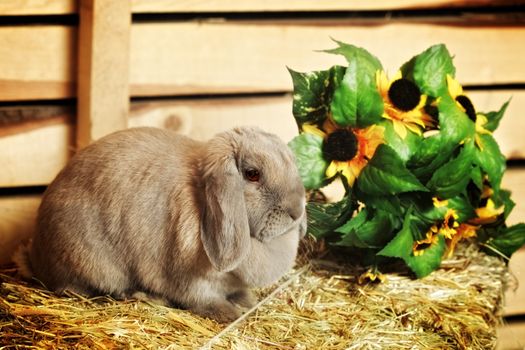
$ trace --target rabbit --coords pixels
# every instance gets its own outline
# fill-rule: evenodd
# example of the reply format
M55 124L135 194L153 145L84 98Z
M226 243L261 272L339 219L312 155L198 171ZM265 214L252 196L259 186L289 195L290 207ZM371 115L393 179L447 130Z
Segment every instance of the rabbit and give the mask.
M292 153L284 142L274 135L253 127L241 127L217 134L204 143L168 130L143 127L119 131L104 137L78 152L47 188L38 211L36 232L29 251L29 264L34 276L50 289L62 294L67 290L90 296L108 294L120 299L142 296L187 309L197 314L223 322L232 321L257 302L250 288L271 285L294 266L299 241L306 233L305 192Z

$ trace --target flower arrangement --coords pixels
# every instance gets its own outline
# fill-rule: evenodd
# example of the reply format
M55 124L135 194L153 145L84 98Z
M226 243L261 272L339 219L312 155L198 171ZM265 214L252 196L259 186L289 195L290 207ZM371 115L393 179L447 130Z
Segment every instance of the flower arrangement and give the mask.
M399 258L419 277L425 276L440 266L442 258L452 255L458 242L472 237L488 252L508 258L525 243L525 223L508 227L505 222L514 205L507 190L501 189L501 182L506 166L506 161L492 135L508 106L508 101L497 111L485 113L477 111L473 103L456 80L452 57L444 45L435 45L403 64L398 73L389 79L378 59L362 48L336 41L338 47L325 52L344 56L349 66L333 66L327 70L302 73L290 70L294 86L293 113L301 133L288 144L295 153L303 183L308 190L319 190L339 177L346 191L343 199L335 203L310 202L307 207L309 218L309 233L318 238L324 238L332 246L361 250L365 265L372 266L365 277L372 279L381 276L376 267L385 259Z

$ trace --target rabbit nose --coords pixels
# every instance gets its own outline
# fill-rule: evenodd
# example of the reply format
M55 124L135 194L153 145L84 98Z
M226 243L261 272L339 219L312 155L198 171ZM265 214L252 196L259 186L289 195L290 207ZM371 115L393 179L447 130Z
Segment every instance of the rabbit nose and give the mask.
M289 208L288 212L289 216L294 220L292 221L296 221L300 218L301 218L304 212L304 210L303 206L297 206Z

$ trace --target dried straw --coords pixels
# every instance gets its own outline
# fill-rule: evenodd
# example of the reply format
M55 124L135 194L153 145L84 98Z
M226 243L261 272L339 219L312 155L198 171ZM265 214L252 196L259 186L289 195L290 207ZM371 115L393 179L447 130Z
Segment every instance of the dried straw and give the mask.
M485 255L472 246L461 249L452 260L445 261L442 268L424 279L416 280L401 272L388 275L386 283L359 285L357 279L364 269L344 263L336 258L310 259L314 246L310 246L299 261L302 266L289 274L277 285L259 292L262 301L242 318L228 326L183 311L138 301L116 301L108 297L89 299L73 294L61 298L33 284L17 280L12 269L3 270L0 276L0 349L18 348L95 349L117 348L218 349L486 349L495 347L495 329L501 318L500 312L507 273L506 265L496 258Z

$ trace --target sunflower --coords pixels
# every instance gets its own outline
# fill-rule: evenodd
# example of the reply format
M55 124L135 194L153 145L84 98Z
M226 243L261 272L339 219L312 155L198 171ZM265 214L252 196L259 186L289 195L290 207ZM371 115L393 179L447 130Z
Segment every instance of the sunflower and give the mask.
M376 75L376 82L384 103L384 110L383 117L392 121L394 129L401 138L405 139L408 130L416 134L421 135L423 130L434 125L434 119L426 113L425 108L427 100L427 96L421 94L420 90L416 84L409 80L403 77L399 71L393 79L389 81L384 71L378 71Z
M336 125L331 119L327 119L324 123L321 129L314 125L304 124L303 131L323 137L323 155L326 160L330 162L325 173L328 178L333 178L337 173L341 173L346 179L349 186L352 186L362 170L373 156L377 147L384 142L384 127L375 125L365 128L342 128Z
M378 282L383 283L385 282L387 278L384 274L380 272L376 266L373 266L359 276L358 281L359 284L363 284L367 282Z
M489 119L484 115L480 113L477 113L473 104L469 97L465 94L462 87L457 80L447 74L447 84L449 93L451 97L455 100L456 104L468 117L471 120L475 123L475 127L476 131L475 140L478 147L483 150L482 142L479 135L484 134L493 134L488 130L485 127Z
M457 221L459 216L458 215L454 209L449 208L446 213L443 221L439 230L439 233L444 235L446 239L451 239L457 232L457 228L459 227L459 223Z
M438 235L439 233L439 229L437 225L433 225L426 234L424 239L415 241L413 245L412 252L414 256L419 256L423 255L425 251L433 246L438 243L439 239Z
M446 240L447 246L447 250L446 257L449 258L453 255L456 246L459 241L476 236L476 232L479 227L480 226L476 226L464 223L460 223L455 230L455 233L449 238L451 239Z
M497 207L496 206L492 199L488 198L486 202L485 206L475 209L477 217L468 221L471 223L477 225L484 225L494 223L504 212L504 205Z
M419 256L423 255L425 251L437 243L441 234L444 238L448 246L452 242L454 242L454 247L461 237L460 235L458 238L458 233L461 226L457 221L459 217L456 210L449 208L445 214L444 219L440 222L435 223L427 232L424 239L415 241L413 245L413 256ZM433 203L437 207L442 206L442 202L437 200ZM439 202L439 206L435 204Z

